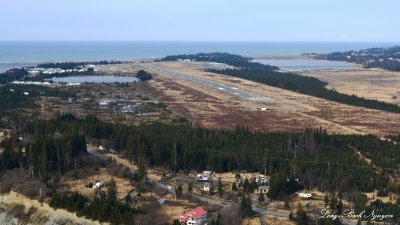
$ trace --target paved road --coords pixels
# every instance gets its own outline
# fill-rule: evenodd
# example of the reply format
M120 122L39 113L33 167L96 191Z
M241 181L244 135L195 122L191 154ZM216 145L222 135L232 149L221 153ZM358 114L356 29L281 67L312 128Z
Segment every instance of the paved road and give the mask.
M172 78L176 79L185 80L197 83L202 85L214 89L251 101L271 101L272 98L262 95L243 89L227 85L227 84L208 78L204 77L191 75L186 73L178 72L153 64L146 64L144 68L145 69L152 73L159 74Z

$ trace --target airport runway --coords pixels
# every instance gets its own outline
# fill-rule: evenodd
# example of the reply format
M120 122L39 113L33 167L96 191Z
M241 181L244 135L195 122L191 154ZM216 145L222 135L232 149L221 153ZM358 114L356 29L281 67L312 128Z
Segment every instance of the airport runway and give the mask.
M228 85L224 83L218 82L214 80L203 77L197 77L192 75L174 71L152 64L147 64L146 68L149 72L157 74L161 74L172 78L191 81L226 93L245 99L251 101L261 101L263 102L268 101L272 101L273 99L269 97L265 96L249 91Z

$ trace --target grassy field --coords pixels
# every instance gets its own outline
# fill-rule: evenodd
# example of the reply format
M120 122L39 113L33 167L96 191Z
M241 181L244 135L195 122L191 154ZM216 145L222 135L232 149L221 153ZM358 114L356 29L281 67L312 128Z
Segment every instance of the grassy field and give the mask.
M148 91L153 93L156 98L165 103L172 111L189 119L192 123L208 128L217 128L234 129L237 125L247 127L252 130L259 130L267 132L278 131L298 131L307 128L317 128L322 127L333 133L356 134L366 134L370 133L380 136L385 136L391 134L400 134L400 128L396 125L400 118L399 114L385 112L342 104L281 89L245 80L201 71L196 64L176 62L164 62L156 65L191 76L196 76L214 80L238 88L251 91L261 95L271 97L273 101L250 101L204 85L183 79L172 79L161 73L148 83L150 87ZM260 110L266 108L265 112Z
M349 71L329 71L307 72L301 73L304 75L315 77L328 83L327 88L331 89L335 89L339 92L351 95L353 94L367 98L400 105L400 93L399 89L400 83L400 72L395 72L378 69L368 69L357 67L357 69Z

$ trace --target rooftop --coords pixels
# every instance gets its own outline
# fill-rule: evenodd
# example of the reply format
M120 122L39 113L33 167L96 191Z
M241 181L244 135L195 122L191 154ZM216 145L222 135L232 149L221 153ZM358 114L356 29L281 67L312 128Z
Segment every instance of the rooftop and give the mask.
M183 214L179 217L179 221L186 221L191 218L194 218L192 219L197 220L201 218L206 214L207 214L207 211L200 207L199 207L195 209L184 214Z

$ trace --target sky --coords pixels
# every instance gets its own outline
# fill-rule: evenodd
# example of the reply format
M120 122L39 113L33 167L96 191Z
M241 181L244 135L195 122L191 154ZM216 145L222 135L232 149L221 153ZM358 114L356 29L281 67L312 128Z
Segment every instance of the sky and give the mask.
M242 0L100 0L0 0L0 40L7 41L183 41L323 41L346 42L400 42L400 15L398 11L400 4L400 0Z

